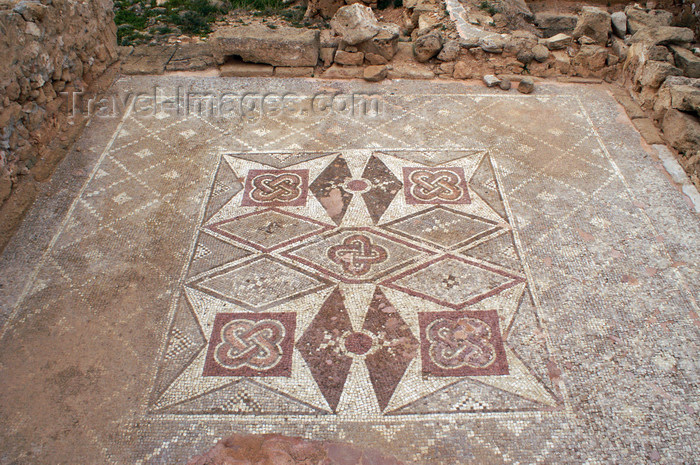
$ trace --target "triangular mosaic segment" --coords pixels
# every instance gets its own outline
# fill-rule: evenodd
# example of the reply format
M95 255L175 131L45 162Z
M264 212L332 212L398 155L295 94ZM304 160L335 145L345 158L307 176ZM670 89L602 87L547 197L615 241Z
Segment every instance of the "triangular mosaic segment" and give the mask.
M211 218L221 207L227 203L244 188L238 176L227 163L222 160L219 166L210 192L210 196L205 213L205 219Z
M478 167L469 182L471 189L475 192L495 211L504 218L506 218L506 213L502 195L498 183L490 156L486 153L483 157Z
M174 381L183 369L206 345L206 339L188 300L186 296L182 295L179 300L174 316L165 350L159 370L158 377L159 382L156 386L155 392L161 393L168 385Z
M250 251L217 238L206 232L202 232L199 236L189 269L189 276L193 276L239 260L252 255Z
M529 362L528 367L542 384L548 388L555 395L560 396L559 389L553 380L558 377L559 368L554 360L548 352L546 345L546 332L539 320L529 292L523 296L522 301L510 325L506 330L507 334L506 343L520 358Z
M463 255L503 266L507 268L522 272L522 263L513 238L512 232L505 230L499 230L493 237L489 237L484 240L478 240L464 247L461 251Z
M464 413L497 412L506 410L523 411L536 411L542 408L538 403L497 388L471 380L457 380L452 384L410 404L391 412L392 415L429 414Z
M231 384L192 400L169 407L162 413L197 414L204 412L211 414L246 415L318 415L324 413L319 410L259 384L252 380L240 379Z

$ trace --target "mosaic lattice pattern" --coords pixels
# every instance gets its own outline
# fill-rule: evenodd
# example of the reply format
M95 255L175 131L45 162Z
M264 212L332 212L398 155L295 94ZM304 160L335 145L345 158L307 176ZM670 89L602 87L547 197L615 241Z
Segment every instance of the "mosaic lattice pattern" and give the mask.
M506 210L494 160L483 150L439 154L450 161L428 166L409 159L400 151L357 150L334 153L302 154L303 161L279 169L234 154L222 155L178 303L150 408L159 413L254 415L328 415L337 421L378 419L399 415L426 416L481 411L546 411L562 407L562 401L554 392L549 379L537 375L549 357L545 343L523 350L508 338L515 330L534 336L540 329L532 324L536 311ZM276 154L284 160L300 154Z
M166 76L119 80L121 95L181 90L310 96L325 93L376 95L382 111L372 118L350 113L267 114L246 118L158 113L92 120L75 151L61 164L0 261L0 380L0 447L0 463L180 464L232 433L272 433L348 443L385 450L407 463L445 465L468 463L695 463L698 432L699 339L700 223L654 161L626 116L602 86L541 85L530 96L456 82L346 82L263 79L198 79Z

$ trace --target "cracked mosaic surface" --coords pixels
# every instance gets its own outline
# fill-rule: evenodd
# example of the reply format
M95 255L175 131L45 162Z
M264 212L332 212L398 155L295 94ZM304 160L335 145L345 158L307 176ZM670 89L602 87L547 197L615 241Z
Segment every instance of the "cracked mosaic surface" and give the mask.
M506 93L455 83L385 83L377 85L298 80L205 80L132 78L117 84L124 93L149 86L188 85L200 91L282 91L291 84L299 94L376 92L381 114L272 114L253 119L157 114L148 118L131 113L118 120L95 122L80 141L84 150L69 157L3 256L1 369L1 412L7 426L0 436L2 463L179 463L231 432L269 432L355 442L385 449L408 463L637 463L656 460L693 463L692 438L698 436L698 262L699 221L649 158L636 133L603 88L542 85L534 95Z

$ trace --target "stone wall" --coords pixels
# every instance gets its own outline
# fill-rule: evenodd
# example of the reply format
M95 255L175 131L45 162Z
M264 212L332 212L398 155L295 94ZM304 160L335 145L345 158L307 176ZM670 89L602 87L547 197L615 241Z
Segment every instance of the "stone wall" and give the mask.
M47 179L83 126L84 121L69 118L71 106L64 103L73 100L60 93L87 90L98 83L110 65L117 59L115 29L112 0L48 0L34 1L0 0L0 50L2 54L0 70L0 251L33 201L37 189L36 183Z
M695 32L696 38L700 36L700 0L674 0L675 8L673 9L675 13L675 25L692 28Z

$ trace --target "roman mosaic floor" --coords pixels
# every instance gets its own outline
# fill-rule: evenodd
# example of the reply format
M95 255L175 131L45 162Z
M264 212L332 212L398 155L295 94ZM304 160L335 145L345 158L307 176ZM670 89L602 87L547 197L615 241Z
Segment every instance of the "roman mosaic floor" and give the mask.
M153 111L137 106L114 118L96 118L50 182L0 262L1 341L0 346L0 463L183 463L232 432L274 433L355 443L388 451L409 464L523 463L695 463L700 432L700 316L700 221L603 86L542 85L530 96L460 83L394 81L380 84L302 80L158 78L121 79L114 90L122 96L141 90L157 94L166 104ZM231 97L230 112L174 111L172 104L184 89Z

